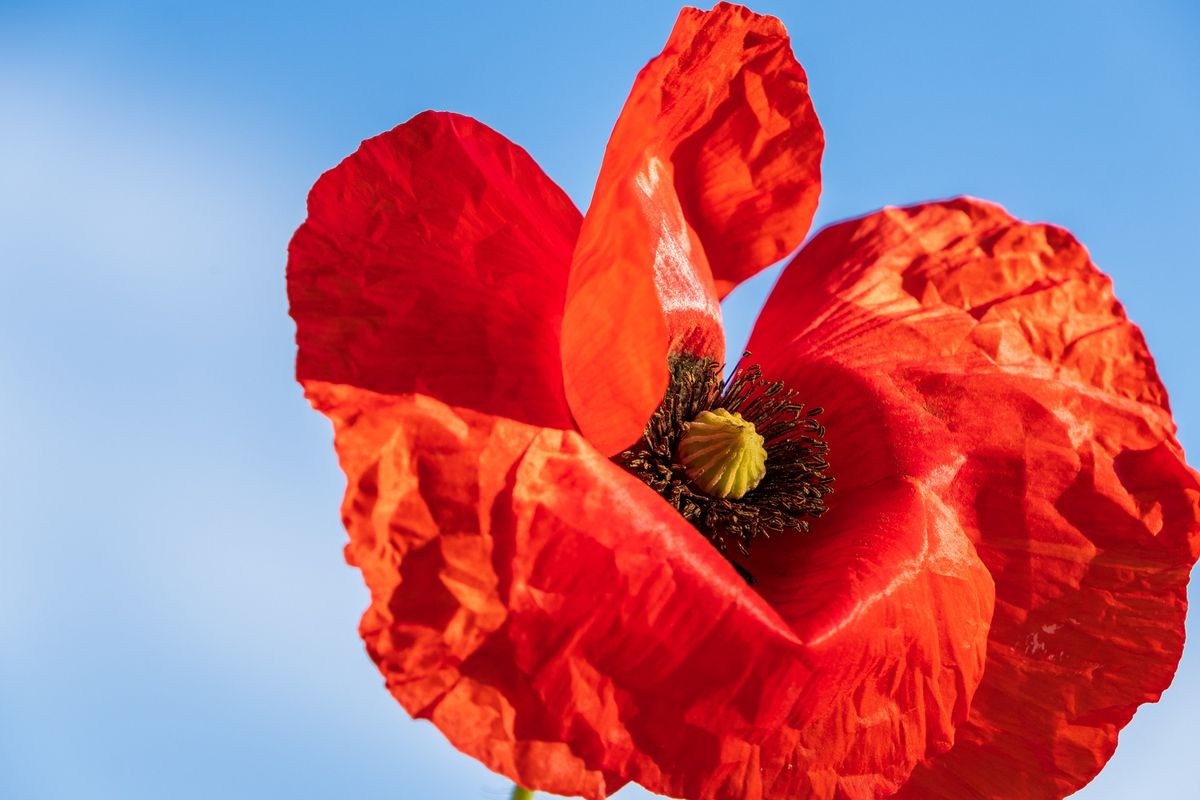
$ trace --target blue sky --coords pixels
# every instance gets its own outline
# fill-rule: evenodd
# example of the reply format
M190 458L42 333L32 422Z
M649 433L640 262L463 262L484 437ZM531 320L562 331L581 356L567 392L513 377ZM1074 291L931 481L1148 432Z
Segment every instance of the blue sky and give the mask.
M352 12L302 3L255 4L15 3L0 1L0 413L7 423L0 437L0 537L0 796L19 798L501 798L507 784L449 747L428 723L411 721L386 695L354 632L366 598L358 575L342 563L338 505L342 489L325 421L309 410L291 379L293 347L283 285L284 250L314 179L369 137L430 106L474 115L523 146L584 207L609 131L636 71L664 42L679 6L662 2L365 5ZM1200 453L1200 374L1195 370L1200 93L1200 14L1180 2L1016 2L977 8L961 3L758 3L788 24L828 138L819 225L886 205L967 193L1004 203L1017 216L1067 225L1088 247L1145 333L1169 388L1185 448ZM1186 798L1194 783L1194 720L1200 709L1200 653L1193 645L1163 703L1140 711L1109 767L1078 798ZM738 291L725 307L732 346L739 346L778 271L771 270ZM629 788L621 800L649 796Z

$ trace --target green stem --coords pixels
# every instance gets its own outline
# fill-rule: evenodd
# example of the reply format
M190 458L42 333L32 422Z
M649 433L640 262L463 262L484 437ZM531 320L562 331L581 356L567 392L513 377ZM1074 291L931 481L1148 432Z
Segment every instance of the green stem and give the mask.
M513 791L511 796L511 800L533 800L534 792L519 786L514 786Z

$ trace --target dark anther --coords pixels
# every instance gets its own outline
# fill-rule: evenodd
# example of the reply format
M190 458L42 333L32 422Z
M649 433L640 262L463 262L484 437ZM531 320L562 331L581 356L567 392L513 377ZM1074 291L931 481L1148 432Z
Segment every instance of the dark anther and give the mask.
M809 521L825 512L824 496L831 491L824 428L816 419L822 408L807 409L795 400L797 393L779 381L766 381L759 365L739 366L728 380L721 380L721 365L711 359L677 356L669 360L670 382L663 401L648 422L641 441L614 459L661 495L727 556L731 541L742 556L748 556L752 540L782 531L809 531ZM766 473L759 485L737 500L708 496L690 481L675 454L686 425L703 411L723 408L741 414L765 440ZM750 584L754 581L745 567L734 566Z

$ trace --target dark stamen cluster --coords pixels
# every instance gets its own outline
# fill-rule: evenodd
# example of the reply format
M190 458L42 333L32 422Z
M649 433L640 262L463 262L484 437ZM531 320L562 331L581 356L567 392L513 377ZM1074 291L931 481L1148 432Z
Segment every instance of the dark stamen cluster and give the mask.
M649 421L640 442L614 459L669 501L685 518L707 536L723 554L731 541L744 556L753 540L776 531L809 529L809 520L825 512L824 496L831 491L823 426L815 419L823 409L804 410L804 405L794 401L796 393L781 382L766 382L758 365L739 366L727 381L721 379L721 365L711 359L677 356L670 358L670 382L664 399ZM723 499L707 495L691 483L674 455L687 424L703 411L721 408L741 414L765 439L767 471L759 485L739 499Z

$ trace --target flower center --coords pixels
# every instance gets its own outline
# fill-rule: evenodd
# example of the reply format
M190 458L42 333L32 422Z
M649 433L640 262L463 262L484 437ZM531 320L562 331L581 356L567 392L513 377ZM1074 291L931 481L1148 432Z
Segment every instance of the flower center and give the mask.
M688 478L706 494L719 498L740 499L749 491L757 487L766 473L766 452L763 437L757 433L754 424L744 419L740 413L719 408L714 411L704 410L691 422L686 424L676 454Z
M808 531L810 520L825 513L824 496L831 491L824 428L816 419L823 409L807 409L783 383L764 380L759 365L739 366L726 382L721 379L721 365L711 359L675 355L669 359L670 382L663 401L648 422L639 442L613 459L660 494L727 556L730 542L746 557L752 540L779 531ZM735 562L742 575L752 582L750 575Z

